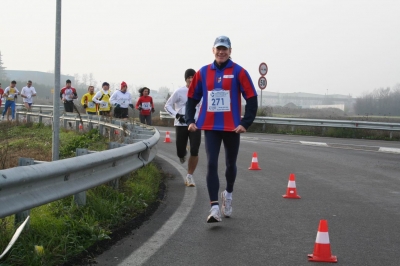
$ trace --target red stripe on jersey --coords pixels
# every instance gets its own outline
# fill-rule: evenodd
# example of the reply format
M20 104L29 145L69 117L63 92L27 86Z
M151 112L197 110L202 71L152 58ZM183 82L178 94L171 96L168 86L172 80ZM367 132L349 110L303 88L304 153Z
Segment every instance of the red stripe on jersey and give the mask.
M203 95L203 105L204 103L207 111L208 101L208 91L212 91L214 88L214 83L216 71L211 70L211 66L210 64L207 68L206 79L207 94L205 95ZM203 124L202 127L209 129L213 129L214 125L214 114L215 113L206 111L206 116Z
M192 81L189 87L188 93L187 96L191 98L194 98L194 95L196 90L196 86L197 86L202 83L201 73L199 70L194 76Z
M256 92L253 88L253 84L251 82L251 78L246 75L246 71L242 68L240 72L239 73L239 80L241 85L242 83L242 87L244 91L244 95L246 99L248 99L254 96L256 96Z
M234 89L240 89L238 88L237 88L236 84L232 84L233 79L232 77L228 78L224 77L228 75L231 76L233 75L234 66L230 68L226 68L224 72L224 76L222 80L222 88L226 89L227 87L230 91L232 94L231 90ZM233 106L232 107L232 102L231 100L230 107L231 112L224 112L224 121L223 125L224 125L223 131L229 131L235 128L235 126L232 114Z

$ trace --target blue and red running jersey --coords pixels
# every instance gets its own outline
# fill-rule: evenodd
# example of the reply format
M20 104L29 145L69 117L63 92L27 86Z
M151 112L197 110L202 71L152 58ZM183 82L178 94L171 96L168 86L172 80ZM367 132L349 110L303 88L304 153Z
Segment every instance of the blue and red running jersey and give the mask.
M198 119L196 125L200 130L205 130L231 131L240 125L241 117L241 94L245 100L258 95L248 73L244 68L229 60L226 66L221 70L216 67L214 63L202 67L195 75L189 87L188 93L188 97L197 100L203 99Z

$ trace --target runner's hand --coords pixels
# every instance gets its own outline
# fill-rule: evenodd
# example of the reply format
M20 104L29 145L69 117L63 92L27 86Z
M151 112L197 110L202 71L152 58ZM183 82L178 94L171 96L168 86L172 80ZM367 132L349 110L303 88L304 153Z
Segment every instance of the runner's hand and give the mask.
M240 125L233 130L235 133L245 133L246 131L246 129L241 125Z
M188 127L188 130L192 132L194 132L198 129L195 123L191 123Z

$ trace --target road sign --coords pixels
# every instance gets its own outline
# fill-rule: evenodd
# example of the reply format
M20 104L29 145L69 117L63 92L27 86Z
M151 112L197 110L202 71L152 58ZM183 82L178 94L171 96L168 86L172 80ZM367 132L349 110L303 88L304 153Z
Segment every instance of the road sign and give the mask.
M265 76L266 75L268 71L268 67L266 63L264 63L264 62L260 64L259 68L259 72L261 76Z
M265 89L267 86L267 79L263 76L261 77L260 77L258 81L258 85L261 90Z

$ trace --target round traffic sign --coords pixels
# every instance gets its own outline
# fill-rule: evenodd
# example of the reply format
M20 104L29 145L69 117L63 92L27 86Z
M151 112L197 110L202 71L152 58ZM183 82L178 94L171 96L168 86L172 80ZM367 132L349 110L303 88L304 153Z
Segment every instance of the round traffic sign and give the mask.
M267 86L267 79L263 76L261 76L258 81L258 85L261 90L265 89Z
M266 75L268 71L268 67L266 63L264 63L264 62L260 64L259 67L259 72L261 76L265 76Z

